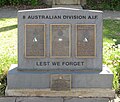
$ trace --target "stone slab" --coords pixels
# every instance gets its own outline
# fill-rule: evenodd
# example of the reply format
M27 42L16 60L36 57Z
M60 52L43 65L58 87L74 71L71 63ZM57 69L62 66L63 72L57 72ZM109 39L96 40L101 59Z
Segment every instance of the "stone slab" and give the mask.
M57 97L59 98L50 98L44 97L46 98L42 97L18 97L16 101L17 102L62 102L62 98Z
M0 102L16 102L15 99L16 101L16 97L0 97Z
M49 89L7 89L6 91L6 95L11 96L35 96L50 97L68 97L75 98L73 97L82 98L90 98L88 97L95 98L97 97L102 98L114 98L115 94L115 91L111 89L109 89L103 88L105 89L99 88L98 89L96 88L97 89L93 88L86 89L88 88L84 89L86 88L80 88L78 89L73 89L70 91L52 91Z
M22 10L18 11L18 69L21 70L42 70L40 69L47 70L56 70L60 69L68 71L72 69L76 70L80 70L82 71L86 69L87 70L97 70L101 71L102 69L102 11L88 10L69 8L60 7L58 8L39 9L31 10ZM25 56L26 51L27 47L26 36L30 34L25 31L27 31L25 25L39 25L43 24L46 25L45 26L45 30L44 32L45 36L46 37L42 39L45 39L44 48L44 59L42 55L42 58L38 58L38 56L32 56L32 58L29 58ZM87 56L86 54L85 58L82 57L78 58L77 55L77 49L76 45L80 43L81 39L80 41L76 39L78 31L77 30L77 24L86 25L95 25L95 31L94 29L95 37L95 44L94 42L95 49L94 47L95 53L96 51L95 56ZM69 40L69 50L70 56L62 58L59 55L57 58L53 58L52 54L51 56L52 51L51 49L53 45L52 46L52 41L55 40L58 42L62 52L62 48L64 48L59 44L61 44L57 37L57 38L52 40L52 34L55 33L51 31L51 26L52 24L57 25L65 25L69 24L69 31L70 35ZM33 38L37 37L38 36L34 36L35 31L39 36L39 30L33 28L29 30L32 32L31 39L28 40L32 43L27 44L31 46L33 46L28 48L32 51L31 49L32 47L38 48L37 51L41 50L41 48L39 47L35 47L36 43L33 43ZM89 38L90 33L88 29L87 31L83 31L81 35L82 35L83 40L82 41L86 38L90 40L88 41L91 42L92 41L90 37L90 39ZM64 43L65 42L64 38L66 38L66 31L62 29L63 35L59 38L62 39ZM76 62L80 63L78 65L70 64ZM84 45L89 45L89 43L84 43ZM82 48L83 52L84 52L86 48ZM56 36L59 32L58 28L58 33L56 33ZM64 49L68 47L66 45ZM53 63L58 63L58 65L57 65ZM83 35L87 35L87 37L85 36ZM40 43L43 44L43 42ZM39 45L42 46L44 45Z
M71 77L71 88L112 88L112 84L113 76L112 72L107 68L104 65L103 70L102 72L75 72L77 73L69 72L70 73L62 72L54 72L56 71L51 72L45 71L47 72L43 71L44 72L40 71L21 71L17 70L17 65L12 65L8 73L7 77L8 81L7 80L8 89L41 89L50 88L51 78L50 80L50 75L59 74L72 74Z
M49 89L45 89L41 90L39 89L9 89L6 91L6 95L11 96L35 96L48 97L52 97L56 98L57 97L72 98L108 98L112 99L115 98L115 91L111 89L102 89L98 88L100 89L91 88L87 89L88 88L82 89L84 88L80 88L78 89L73 89L70 91L52 91Z
M69 98L60 97L62 98L58 97L56 98L44 97L0 97L0 102L119 102L120 99L116 100L112 100L111 98L74 98L68 97Z
M65 99L64 98L65 102L109 102L111 100L108 98L74 98L70 99L68 98L69 99Z

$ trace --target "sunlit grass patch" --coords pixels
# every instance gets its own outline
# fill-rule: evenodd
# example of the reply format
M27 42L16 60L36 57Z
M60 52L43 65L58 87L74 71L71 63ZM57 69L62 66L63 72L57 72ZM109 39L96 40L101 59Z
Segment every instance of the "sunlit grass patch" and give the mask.
M17 19L15 18L1 18L0 21L0 87L1 91L0 89L0 94L3 94L4 93L5 85L6 87L5 83L6 85L5 81L6 75L9 68L12 63L17 63Z

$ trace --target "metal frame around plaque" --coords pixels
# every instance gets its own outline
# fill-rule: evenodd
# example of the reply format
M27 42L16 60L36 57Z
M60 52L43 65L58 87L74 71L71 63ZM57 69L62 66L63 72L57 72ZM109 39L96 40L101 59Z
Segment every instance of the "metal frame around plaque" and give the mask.
M51 85L50 83L51 87L50 86L51 90L58 91L70 91L71 89L71 83L72 85L71 80L71 74L52 74L50 75L51 81ZM59 84L59 82L63 81L61 82L65 81L65 83L63 84L68 83L69 85L69 87L66 86L68 85L63 85L67 88L60 89L62 88L61 87L62 85ZM54 84L56 84L59 86L60 85L60 87L53 87L55 85L53 85L53 80L55 83ZM57 83L57 82L58 82L58 83Z
M76 58L95 58L96 56L96 24L76 24ZM78 54L77 50L78 48L77 49L78 44L78 40L77 42L78 38L78 35L77 26L93 26L93 31L94 29L93 33L94 39L94 55L80 56L78 56Z
M45 58L45 54L46 46L46 37L45 28L45 24L25 24L25 45L24 43L25 47L25 58ZM43 34L44 40L44 49L43 54L44 52L43 56L36 56L32 55L34 56L30 55L32 56L27 56L26 51L26 26L43 26L44 32L43 30L44 34L43 32L44 36ZM40 31L40 33L41 33L41 32Z
M71 28L70 30L71 25L69 24L50 24L50 58L70 58L71 54L70 56L71 52ZM53 56L52 51L52 33L53 35L52 31L52 27L56 25L58 26L62 26L67 25L69 28L69 55L67 56ZM62 50L62 49L61 48L61 50Z

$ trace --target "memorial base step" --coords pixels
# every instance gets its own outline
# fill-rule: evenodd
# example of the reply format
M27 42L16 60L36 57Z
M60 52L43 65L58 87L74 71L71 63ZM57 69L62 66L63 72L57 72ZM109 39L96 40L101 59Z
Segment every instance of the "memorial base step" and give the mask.
M37 102L112 102L112 100L116 97L114 97L115 95L113 90L111 89L74 89L70 91L50 91L50 89L39 90L37 89L21 89L23 90L15 89L7 89L6 95L9 96L15 96L24 97L20 99L22 99L23 100L24 98L24 102L34 102L32 101ZM33 98L34 96L34 100L32 100Z
M71 76L71 89L74 88L112 88L112 85L113 75L109 68L105 67L102 68L104 69L100 72L83 72L79 73L81 72L76 73L70 72L58 73L47 72L33 71L35 72L29 71L18 71L17 69L17 65L13 64L9 70L7 77L7 85L8 89L43 89L50 88L51 86L51 75L56 74L65 74L63 75L70 74Z

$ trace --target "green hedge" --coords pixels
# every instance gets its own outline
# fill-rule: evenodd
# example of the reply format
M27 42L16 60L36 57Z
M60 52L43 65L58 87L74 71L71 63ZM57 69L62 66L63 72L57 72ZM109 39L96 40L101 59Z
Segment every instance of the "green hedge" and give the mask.
M120 10L120 0L87 0L87 4L83 7L89 9L93 9L108 10ZM41 5L44 3L41 1L45 1L43 0L0 0L0 6L10 5L14 6L23 5L36 6Z
M9 5L15 6L20 5L27 5L36 6L42 4L42 0L0 0L0 6Z
M86 4L87 8L95 9L106 10L120 10L120 0L87 0L87 6Z
M107 10L120 10L120 0L87 0L87 3L84 8L90 9L94 9ZM43 1L45 0L0 0L0 6L9 5L16 6L20 5L24 5L37 6L43 4Z

